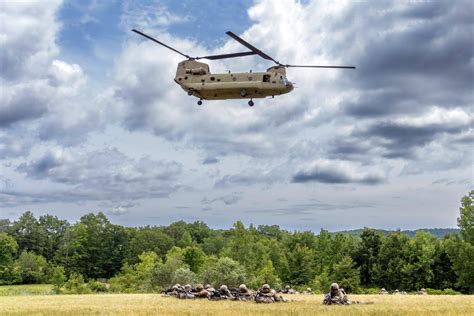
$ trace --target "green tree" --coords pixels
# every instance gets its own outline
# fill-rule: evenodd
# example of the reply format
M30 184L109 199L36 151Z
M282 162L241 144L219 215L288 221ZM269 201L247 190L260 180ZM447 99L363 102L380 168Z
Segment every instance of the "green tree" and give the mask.
M310 283L313 279L315 275L313 265L314 252L306 246L297 245L293 250L289 252L288 257L288 272L286 273L286 277L285 282L296 285L305 285Z
M172 283L175 284L183 284L181 285L190 284L194 284L197 280L197 275L192 271L188 268L178 268L173 274Z
M14 259L17 253L18 249L18 245L15 239L11 236L6 233L0 233L0 285L8 284L12 284L21 282L21 277L19 267L14 263Z
M36 253L43 255L47 261L53 261L56 253L60 246L61 241L69 225L68 221L58 219L56 216L48 215L41 215L38 220L38 224L41 236L44 236L44 243L42 253Z
M59 294L67 279L65 272L64 267L60 266L56 266L52 268L51 274L51 278L50 280L53 285L53 291L57 294Z
M337 282L344 289L349 292L353 292L358 290L360 283L360 276L359 269L355 268L352 259L347 256L342 258L339 262L334 264L332 269L331 278Z
M474 265L474 245L460 239L456 236L451 236L445 240L446 250L450 259L453 264L453 269L457 277L456 287L464 292L474 293L474 269L472 268Z
M173 239L162 231L162 229L155 227L144 227L146 228L141 228L136 231L131 235L129 256L127 261L132 264L138 262L138 257L141 253L149 251L154 251L164 259L166 254L173 246Z
M404 269L405 265L408 265L410 254L410 248L409 239L406 235L402 234L398 230L398 232L390 234L383 239L380 249L377 263L374 267L374 282L379 287L383 287L389 289L393 289L416 290L410 280Z
M42 283L46 281L47 277L47 270L48 266L47 262L45 258L39 255L36 255L32 252L25 251L22 252L17 261L20 268L20 271L23 283L29 284L38 283Z
M204 263L206 259L206 255L205 254L201 248L197 246L190 246L192 247L187 247L185 248L183 253L184 259L184 263L188 265L191 271L195 273L199 273L201 268Z
M471 190L468 195L464 196L461 200L460 215L457 220L459 227L461 231L461 235L464 241L468 242L472 245L474 245L474 190Z
M245 282L246 276L245 268L239 264L240 263L227 257L222 257L212 264L206 265L206 269L202 273L204 282L212 284L215 286L219 286L223 284L227 285L229 287L236 287Z
M357 267L359 267L361 278L361 282L363 286L371 287L375 286L373 279L374 271L374 267L377 262L381 244L382 242L382 235L376 231L372 229L364 228L364 229L361 235L361 241L357 250L354 255L354 260Z
M17 242L19 247L19 251L22 252L23 250L32 251L37 254L43 254L46 247L47 237L45 233L41 228L38 221L34 216L33 213L28 211L22 214L20 218L10 227L8 233L14 237Z
M264 284L268 284L272 287L274 288L281 287L281 281L277 274L272 262L270 259L267 259L260 270L257 272L256 277L257 275L255 284L251 285L255 287L259 287Z

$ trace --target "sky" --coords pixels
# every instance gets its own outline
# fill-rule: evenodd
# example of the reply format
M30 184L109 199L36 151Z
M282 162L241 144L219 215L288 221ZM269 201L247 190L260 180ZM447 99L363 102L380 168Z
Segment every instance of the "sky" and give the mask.
M374 2L263 0L151 1L74 0L24 1L0 0L0 218L16 219L27 210L38 216L48 213L73 222L88 212L105 212L112 222L126 226L167 225L176 221L203 221L213 228L229 228L238 219L247 225L278 225L289 230L333 231L360 228L403 229L455 227L461 198L474 188L473 154L474 134L474 2L470 1L378 1ZM269 99L257 99L251 109L245 100L205 101L201 107L173 81L177 64L183 57L130 31L134 27L188 54L196 56L247 51L224 33L231 30L275 59L287 64L354 65L357 70L289 68L287 76L297 87L292 93ZM208 62L212 72L263 71L273 64L256 56Z

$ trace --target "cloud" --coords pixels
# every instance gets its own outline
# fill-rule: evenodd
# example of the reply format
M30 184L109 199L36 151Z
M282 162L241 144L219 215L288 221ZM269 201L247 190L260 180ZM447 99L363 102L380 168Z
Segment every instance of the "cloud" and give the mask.
M77 153L71 150L56 148L48 151L37 159L27 163L21 164L15 169L33 180L51 182L56 189L45 190L41 187L30 191L16 189L11 189L0 192L3 202L12 204L15 200L19 204L29 201L39 203L58 201L68 202L105 201L119 203L118 207L124 207L134 201L150 198L163 198L178 190L181 186L178 179L182 172L182 165L173 161L155 160L145 157L138 159L132 159L116 149L105 149L98 151Z
M223 202L226 205L232 205L238 203L242 198L242 192L233 192L230 194L226 195L212 199L208 199L207 197L204 197L201 201L202 204L212 204L219 201Z
M331 161L319 160L314 162L309 166L298 171L293 175L292 180L295 183L317 182L331 184L361 183L362 184L378 184L383 182L384 178L380 174L363 172L356 169L356 167L346 162L340 161L339 162Z

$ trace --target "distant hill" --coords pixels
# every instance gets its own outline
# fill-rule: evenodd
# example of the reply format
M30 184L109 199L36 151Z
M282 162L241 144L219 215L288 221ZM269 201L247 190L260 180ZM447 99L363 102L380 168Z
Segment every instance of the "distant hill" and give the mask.
M434 236L440 239L442 239L445 235L450 234L459 234L461 231L457 228L431 228L427 229L407 230L401 230L400 232L409 236L410 237L414 237L417 231L422 231L429 232ZM351 235L359 237L363 231L363 229L357 229L355 230L350 230L334 232L330 234L335 234L339 233ZM387 230L375 229L375 230L384 234L385 235L396 232L395 230Z

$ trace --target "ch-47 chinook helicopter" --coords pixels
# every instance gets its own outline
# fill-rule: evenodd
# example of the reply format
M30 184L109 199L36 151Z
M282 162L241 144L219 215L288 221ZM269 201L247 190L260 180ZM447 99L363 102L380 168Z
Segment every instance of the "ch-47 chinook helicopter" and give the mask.
M244 52L196 57L192 57L181 52L172 47L161 42L154 38L135 29L131 30L185 57L188 59L179 63L174 81L182 87L189 95L199 98L198 105L202 105L202 100L248 99L248 106L254 106L253 98L258 98L273 97L291 92L294 88L293 84L286 77L286 68L292 67L307 68L332 68L355 69L353 66L326 66L304 65L295 65L283 64L263 52L247 42L235 34L229 31L225 33L251 51ZM214 60L247 56L258 55L267 60L273 61L276 65L269 68L264 72L257 72L235 73L211 74L208 64L196 61L202 59Z

